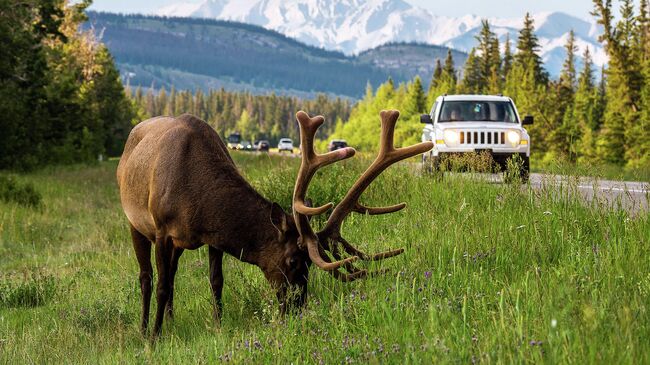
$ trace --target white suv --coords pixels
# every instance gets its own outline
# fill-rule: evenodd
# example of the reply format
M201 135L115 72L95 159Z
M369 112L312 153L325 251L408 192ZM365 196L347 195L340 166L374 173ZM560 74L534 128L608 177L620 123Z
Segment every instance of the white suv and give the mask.
M480 95L446 95L437 98L429 114L421 115L421 122L426 124L423 130L422 141L433 141L435 147L423 155L423 162L437 170L444 155L474 152L489 152L494 160L504 170L507 159L517 154L522 158L521 176L527 180L529 171L530 143L530 138L523 125L533 124L533 116L527 116L521 120L513 101L509 97Z
M293 153L293 143L291 139L287 138L281 138L279 141L278 146L278 150L279 152L286 151Z

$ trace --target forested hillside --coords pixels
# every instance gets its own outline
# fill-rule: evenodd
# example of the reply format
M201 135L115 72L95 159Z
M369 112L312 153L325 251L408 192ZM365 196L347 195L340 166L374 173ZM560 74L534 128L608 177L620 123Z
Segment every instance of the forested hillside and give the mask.
M390 76L397 81L405 81L419 74L423 77L432 73L435 58L444 58L448 48L435 46L412 44L391 44L364 53L358 57L348 57L342 54L308 46L278 33L256 26L232 22L190 18L168 18L138 15L125 15L90 12L86 27L94 30L111 51L123 73L130 76L129 83L134 86L188 89L217 89L224 87L230 90L243 90L265 93L272 92L313 97L320 92L357 98L362 96L367 82L376 87ZM467 57L464 53L453 51L460 63Z

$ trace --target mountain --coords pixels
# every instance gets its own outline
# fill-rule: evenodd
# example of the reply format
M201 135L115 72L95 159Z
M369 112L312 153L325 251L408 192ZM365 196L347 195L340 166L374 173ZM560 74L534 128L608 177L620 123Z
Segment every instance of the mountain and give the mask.
M287 36L313 46L340 51L348 55L354 55L390 42L413 42L444 46L467 52L476 44L475 37L480 30L482 17L469 15L457 18L433 15L427 10L414 6L403 0L203 0L197 3L179 3L159 9L156 14L166 16L207 18L236 21L260 26L277 31ZM562 64L558 57L563 58L563 46L570 29L575 31L580 54L589 46L595 63L601 67L608 60L602 45L598 41L599 27L593 20L588 21L560 12L534 14L534 18L543 58L551 75L558 75ZM523 23L522 19L508 19L494 18L488 19L502 42L508 33L514 42Z
M376 87L391 77L398 82L408 81L418 74L427 82L432 74L436 59L444 59L448 51L446 47L403 43L389 44L352 56L307 45L274 31L253 25L228 21L193 18L174 18L89 12L85 28L94 30L97 36L107 45L130 86L137 86L160 88L194 89L225 88L229 90L247 90L254 93L272 92L302 96L313 96L320 92L355 98L362 96L368 83ZM467 57L463 52L453 51L453 55L458 65L463 65Z

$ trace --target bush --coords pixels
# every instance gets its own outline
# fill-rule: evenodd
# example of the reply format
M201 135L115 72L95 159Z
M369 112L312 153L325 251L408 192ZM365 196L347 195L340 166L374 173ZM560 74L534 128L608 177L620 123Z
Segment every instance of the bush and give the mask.
M74 313L74 322L81 328L91 333L103 328L114 328L118 325L128 325L134 322L135 318L135 314L124 309L124 303L111 298L104 298L96 301L82 307L76 309Z
M0 176L0 200L7 202L13 202L30 207L39 207L42 203L42 198L40 193L35 189L31 183L22 184L18 182L12 177Z
M30 274L24 280L0 279L0 306L5 307L34 307L43 305L54 296L56 289L56 283L53 277L47 275L37 274Z
M508 184L512 184L517 185L522 183L523 179L521 175L521 171L524 163L521 157L517 153L510 158L506 162L506 170L504 174L504 182Z

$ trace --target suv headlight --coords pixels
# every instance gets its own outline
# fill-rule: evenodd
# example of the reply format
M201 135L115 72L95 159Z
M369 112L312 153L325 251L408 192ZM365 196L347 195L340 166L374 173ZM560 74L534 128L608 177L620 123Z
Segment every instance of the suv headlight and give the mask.
M521 136L518 131L511 130L507 132L506 137L508 141L513 147L519 145L521 138Z
M459 141L459 134L457 131L449 130L445 130L443 134L443 137L446 145L456 145Z

